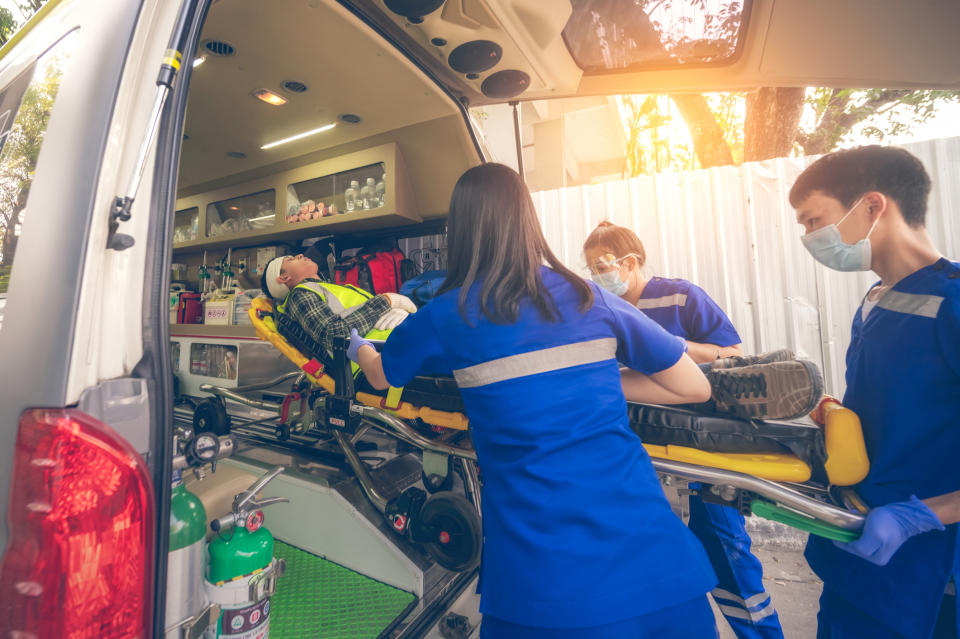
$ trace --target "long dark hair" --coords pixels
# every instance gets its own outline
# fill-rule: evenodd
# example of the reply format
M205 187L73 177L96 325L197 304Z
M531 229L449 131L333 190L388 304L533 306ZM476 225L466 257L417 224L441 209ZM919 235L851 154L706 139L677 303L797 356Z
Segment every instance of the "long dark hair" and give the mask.
M494 163L487 163L470 169L461 176L454 188L450 204L448 222L448 274L437 294L461 287L459 309L461 316L469 323L465 307L468 292L474 282L483 279L479 302L480 310L490 321L500 324L512 324L518 320L520 300L528 296L545 321L557 321L559 313L553 298L541 280L539 268L545 263L562 276L575 288L580 299L579 309L582 313L593 305L593 292L587 282L562 265L550 249L542 233L529 192L519 174L509 167Z

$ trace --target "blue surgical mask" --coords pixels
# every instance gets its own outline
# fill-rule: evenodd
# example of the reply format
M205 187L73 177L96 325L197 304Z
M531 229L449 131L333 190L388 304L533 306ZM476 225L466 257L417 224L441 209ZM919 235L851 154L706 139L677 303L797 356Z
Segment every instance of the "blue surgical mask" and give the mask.
M874 222L865 238L853 244L848 244L843 241L838 225L844 221L862 201L862 196L836 224L830 224L805 235L801 239L805 247L818 262L834 270L847 272L858 271L868 271L871 267L872 255L869 237L879 220L879 216Z
M596 273L591 275L591 279L600 286L619 297L624 295L628 289L628 284L620 278L617 270L613 270L605 273Z

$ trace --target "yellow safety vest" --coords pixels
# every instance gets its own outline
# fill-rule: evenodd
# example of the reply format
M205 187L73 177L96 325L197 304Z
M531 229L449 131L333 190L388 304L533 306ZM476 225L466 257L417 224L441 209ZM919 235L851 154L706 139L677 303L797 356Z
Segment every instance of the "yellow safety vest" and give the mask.
M330 308L332 312L342 318L348 316L367 301L373 298L372 294L353 286L346 286L323 282L306 281L295 286L294 290L298 288L308 290L318 295ZM374 329L365 334L364 338L384 340L389 336L390 330ZM289 293L284 300L276 306L275 310L282 314L286 314L286 305L290 297Z

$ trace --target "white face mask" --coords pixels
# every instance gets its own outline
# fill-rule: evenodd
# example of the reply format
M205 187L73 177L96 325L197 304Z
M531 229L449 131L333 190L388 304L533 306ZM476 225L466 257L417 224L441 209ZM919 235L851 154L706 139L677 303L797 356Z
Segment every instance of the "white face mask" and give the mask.
M628 291L628 284L619 277L619 272L616 270L604 273L592 274L591 279L600 286L617 296L622 296Z
M862 196L836 224L827 225L801 237L803 244L813 257L822 264L837 271L849 272L870 270L872 258L869 237L879 220L879 216L874 222L865 238L853 244L848 244L843 241L838 225L843 222L862 201Z

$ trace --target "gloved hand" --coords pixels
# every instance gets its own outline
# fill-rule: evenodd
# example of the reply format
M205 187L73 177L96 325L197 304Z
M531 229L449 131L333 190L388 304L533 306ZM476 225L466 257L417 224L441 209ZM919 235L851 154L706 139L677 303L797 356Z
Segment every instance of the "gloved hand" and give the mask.
M353 362L359 364L358 357L358 352L360 347L366 345L375 348L374 344L372 342L361 337L356 329L351 329L350 342L346 355Z
M397 308L392 308L380 317L375 324L375 329L386 330L391 330L403 322L405 318L409 315L408 311Z
M880 566L885 566L904 542L912 536L932 530L944 530L944 526L934 512L915 496L908 501L891 503L871 510L867 517L861 537L857 540L849 543L833 542L840 548Z
M398 309L406 311L408 313L415 313L417 309L416 305L408 297L395 293L389 293L383 293L390 303L392 309Z

